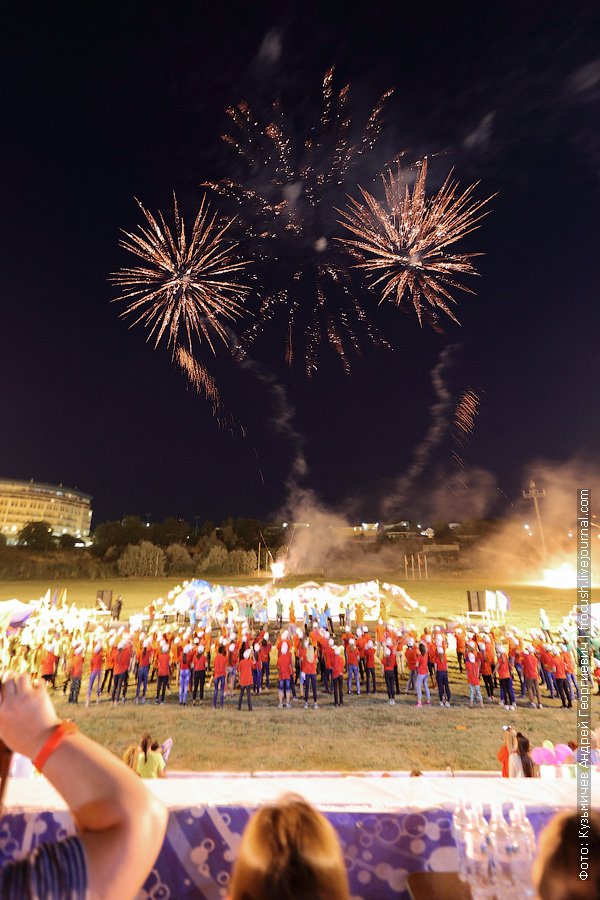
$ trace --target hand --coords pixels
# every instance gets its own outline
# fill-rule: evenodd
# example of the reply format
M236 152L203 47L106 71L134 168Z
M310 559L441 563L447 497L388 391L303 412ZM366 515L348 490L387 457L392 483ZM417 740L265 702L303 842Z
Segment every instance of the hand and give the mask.
M5 673L0 684L0 737L11 750L22 754L32 759L36 756L53 729L60 722L46 689L44 680L32 680L29 674L15 675L11 673Z

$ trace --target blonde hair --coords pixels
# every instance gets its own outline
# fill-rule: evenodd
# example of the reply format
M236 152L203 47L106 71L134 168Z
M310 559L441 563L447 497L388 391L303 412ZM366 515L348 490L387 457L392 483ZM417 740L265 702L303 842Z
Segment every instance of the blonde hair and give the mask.
M131 769L137 773L137 767L139 751L139 747L133 743L132 745L128 746L124 753L122 757L122 761Z
M243 835L229 890L229 900L350 900L346 870L340 845L334 829L325 817L298 795L288 794L273 803L260 808L249 821Z

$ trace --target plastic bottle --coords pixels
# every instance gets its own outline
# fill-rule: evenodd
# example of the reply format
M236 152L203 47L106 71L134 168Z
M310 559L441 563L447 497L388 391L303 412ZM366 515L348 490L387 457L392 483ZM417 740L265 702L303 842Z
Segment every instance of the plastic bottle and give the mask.
M501 897L503 892L514 886L512 864L514 857L511 834L507 823L504 817L501 804L492 805L489 829L490 851L492 866L491 877L498 893Z
M536 852L535 836L531 825L525 814L523 804L515 804L509 813L509 817L511 825L510 832L514 854L512 868L515 885L523 898L535 898L535 890L532 882L531 869Z
M455 807L452 817L452 835L456 843L458 858L458 874L461 881L465 882L467 879L466 862L465 845L465 832L469 818L467 805L461 797Z
M490 876L490 859L488 849L488 831L487 824L483 816L481 806L475 805L468 815L468 822L465 831L465 847L467 875L472 895L474 900L492 900L495 896L495 891Z

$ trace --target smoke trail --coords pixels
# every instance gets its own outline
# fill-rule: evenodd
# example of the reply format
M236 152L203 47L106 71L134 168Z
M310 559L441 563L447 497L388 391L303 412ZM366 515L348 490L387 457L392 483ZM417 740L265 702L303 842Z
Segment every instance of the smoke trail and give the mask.
M437 363L431 372L431 381L435 398L429 409L431 417L431 423L424 438L414 451L412 463L407 471L397 479L382 504L382 511L384 515L394 514L406 502L414 482L423 472L431 457L432 452L440 443L449 425L449 414L452 404L452 395L446 384L446 378L453 364L455 356L462 349L461 345L455 344L445 347L441 352Z

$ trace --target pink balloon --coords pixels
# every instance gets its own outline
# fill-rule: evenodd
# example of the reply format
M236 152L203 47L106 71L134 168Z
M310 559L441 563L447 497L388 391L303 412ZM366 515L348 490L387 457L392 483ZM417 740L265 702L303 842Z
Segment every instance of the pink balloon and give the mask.
M554 750L557 761L559 764L563 764L566 759L572 754L572 750L565 744L557 744Z
M544 763L543 754L547 749L540 747L535 747L531 752L531 756L533 760L536 765L540 765Z
M541 752L542 760L543 764L552 765L556 764L556 759L554 750L551 750L547 748L541 748L542 754Z

